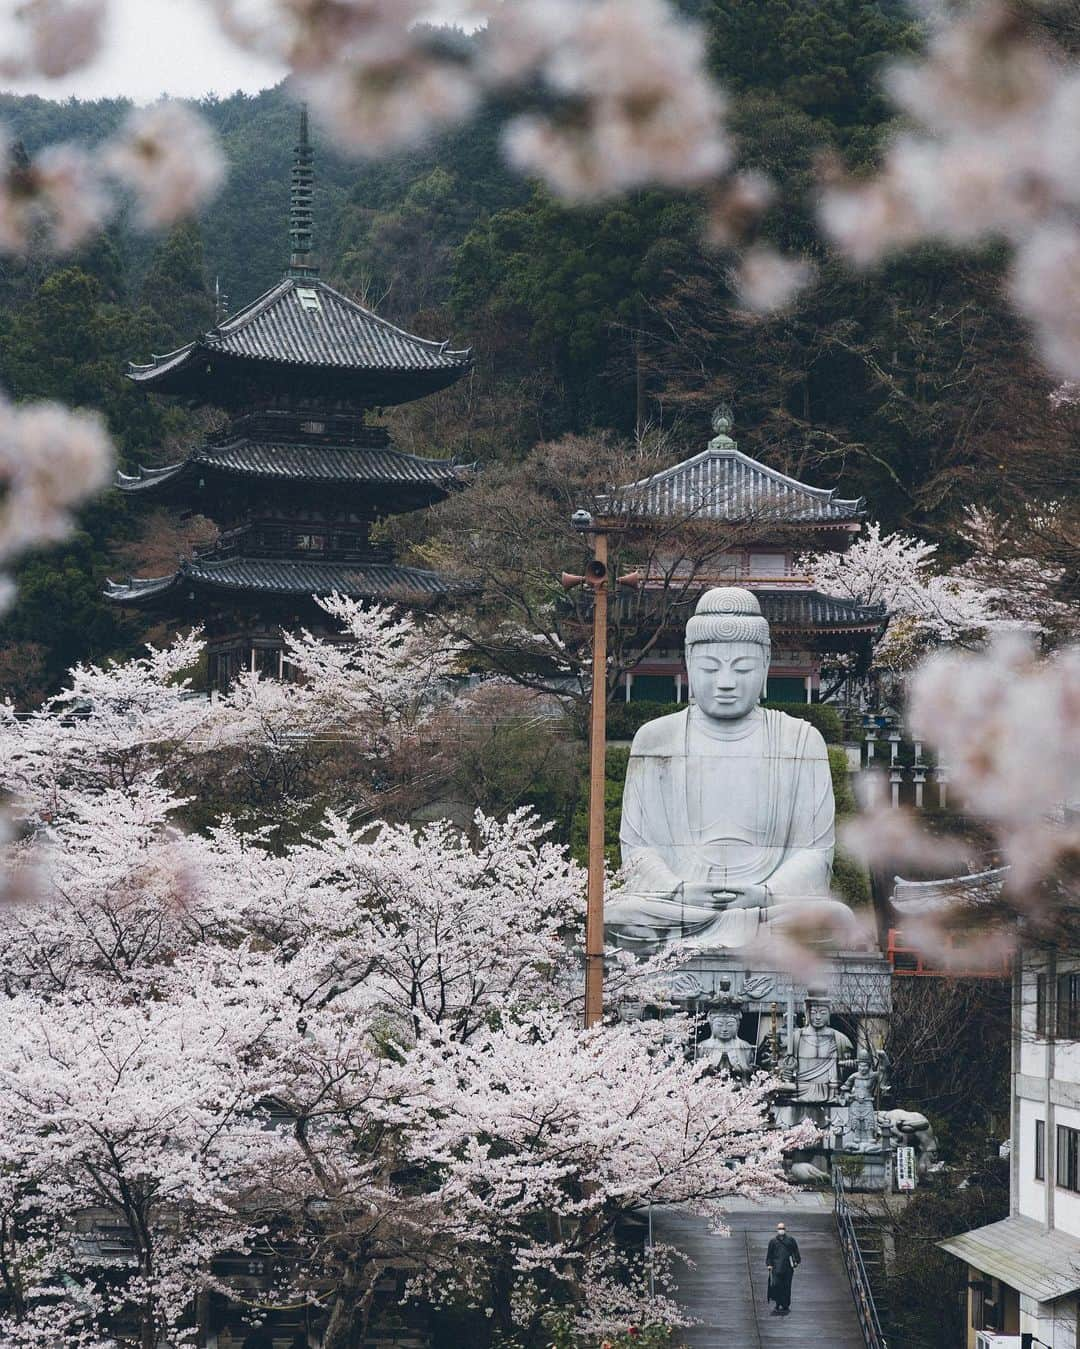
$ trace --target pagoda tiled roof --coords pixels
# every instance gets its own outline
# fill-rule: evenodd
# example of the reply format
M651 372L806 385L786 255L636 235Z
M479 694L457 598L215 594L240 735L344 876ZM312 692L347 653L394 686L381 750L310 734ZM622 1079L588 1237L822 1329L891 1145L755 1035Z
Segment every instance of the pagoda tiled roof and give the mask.
M908 880L895 875L892 902L895 909L903 915L914 915L945 910L949 912L996 903L1000 899L1008 876L1008 867L1002 867L961 876L923 881Z
M773 628L812 631L831 631L874 630L886 621L886 610L883 604L862 604L845 598L826 595L815 590L801 589L768 590L752 587L764 616Z
M448 343L423 339L398 327L313 276L288 276L246 307L227 318L197 340L145 364L129 364L129 377L139 384L167 386L188 367L214 354L251 361L326 370L441 376L439 384L450 382L471 366L471 349L450 349Z
M223 442L209 442L196 448L185 460L162 468L139 468L138 474L117 473L116 486L126 493L152 493L196 476L207 468L227 476L274 481L338 483L424 490L426 495L440 496L467 482L473 469L447 460L423 458L388 448L376 448L262 441L241 438Z
M428 600L462 590L462 585L429 570L388 563L323 562L311 560L234 557L221 559L210 558L185 561L175 573L157 578L133 579L125 583L107 582L106 599L123 604L152 604L174 592L190 586L209 591L268 596L326 596L336 593L353 598L403 602Z
M756 460L738 450L732 440L725 444L713 443L697 455L639 481L625 485L607 498L602 507L605 513L647 519L671 519L691 521L748 522L825 525L857 522L866 514L864 499L838 499L834 489L814 488Z

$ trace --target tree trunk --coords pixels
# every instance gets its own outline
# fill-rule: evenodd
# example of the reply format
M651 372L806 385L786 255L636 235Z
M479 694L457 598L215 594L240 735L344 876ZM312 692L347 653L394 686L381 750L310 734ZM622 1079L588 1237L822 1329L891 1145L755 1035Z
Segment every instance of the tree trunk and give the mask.
M509 1335L514 1328L511 1300L513 1281L512 1263L509 1257L500 1255L495 1262L491 1279L493 1314L492 1323L503 1335Z
M339 1284L328 1326L323 1343L323 1349L360 1349L364 1329L366 1292L359 1271L354 1268L347 1268Z

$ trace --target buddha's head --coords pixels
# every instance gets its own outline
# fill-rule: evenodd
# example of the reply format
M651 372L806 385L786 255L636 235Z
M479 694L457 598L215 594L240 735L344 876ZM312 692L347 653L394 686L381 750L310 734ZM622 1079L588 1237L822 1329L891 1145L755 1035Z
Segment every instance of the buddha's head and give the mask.
M807 1017L810 1024L814 1029L823 1029L829 1025L831 1016L831 1005L825 1001L814 1001L807 1004Z
M746 717L758 703L764 691L770 662L769 628L755 596L749 591L736 587L718 587L703 593L686 627L686 657L690 689L696 704L705 715L718 720L733 721Z
M730 1041L737 1038L741 1018L736 1010L724 1008L711 1011L708 1018L712 1038L719 1041Z

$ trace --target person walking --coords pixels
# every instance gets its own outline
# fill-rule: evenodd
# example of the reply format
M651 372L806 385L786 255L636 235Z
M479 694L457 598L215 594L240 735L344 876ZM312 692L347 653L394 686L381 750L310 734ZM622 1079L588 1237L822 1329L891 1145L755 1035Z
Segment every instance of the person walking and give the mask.
M785 1224L779 1221L776 1228L776 1233L769 1243L766 1256L766 1264L769 1273L767 1299L775 1304L772 1315L789 1315L790 1308L792 1277L801 1260L798 1245L794 1238L787 1234Z

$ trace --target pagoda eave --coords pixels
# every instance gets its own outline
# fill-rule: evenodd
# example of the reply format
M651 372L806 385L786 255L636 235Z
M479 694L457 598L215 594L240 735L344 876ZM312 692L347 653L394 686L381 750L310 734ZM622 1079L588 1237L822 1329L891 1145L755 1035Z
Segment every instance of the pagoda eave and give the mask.
M137 474L117 473L115 487L127 496L151 499L155 504L175 504L213 517L212 506L239 495L291 497L298 487L333 497L335 504L369 508L374 515L396 514L429 507L471 483L475 466L423 459L391 450L287 444L280 445L239 442L225 445L209 444L200 447L181 462L158 469L140 468Z
M312 365L263 357L236 356L214 351L197 344L180 360L166 358L159 364L129 367L127 377L151 393L187 398L208 405L230 408L248 405L263 396L268 400L290 399L297 403L318 401L358 408L390 407L412 402L451 386L472 366L468 355L461 364L425 370L380 369L368 371L327 364Z
M388 563L358 563L316 562L287 559L238 557L227 559L196 559L182 563L176 572L160 578L133 579L125 583L108 582L104 598L118 605L168 610L203 597L257 602L261 598L307 600L336 593L354 599L416 607L430 605L450 595L468 593L470 584L423 569Z

